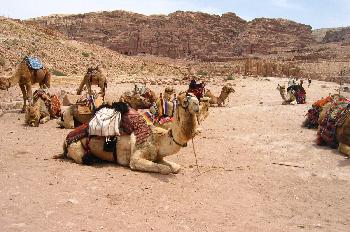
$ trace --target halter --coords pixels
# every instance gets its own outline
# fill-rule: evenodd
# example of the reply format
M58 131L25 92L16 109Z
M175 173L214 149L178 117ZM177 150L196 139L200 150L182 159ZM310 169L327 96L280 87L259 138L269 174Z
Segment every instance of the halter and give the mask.
M170 129L168 133L169 137L171 137L174 143L178 145L179 146L183 147L187 147L187 142L184 144L180 144L182 143L177 142L173 136L172 131L172 129Z

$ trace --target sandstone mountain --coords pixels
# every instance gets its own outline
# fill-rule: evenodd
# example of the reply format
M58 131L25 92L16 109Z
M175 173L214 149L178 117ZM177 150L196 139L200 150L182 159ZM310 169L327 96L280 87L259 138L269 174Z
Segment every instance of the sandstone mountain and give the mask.
M32 55L40 57L54 75L83 75L87 67L93 65L101 65L107 72L108 76L115 76L123 74L127 75L134 74L163 76L164 75L177 75L179 71L177 68L161 63L138 59L133 57L125 56L106 48L92 44L70 40L64 35L56 31L26 22L1 17L0 20L0 71L1 75L6 75L12 73L18 63L22 60L25 55Z
M220 16L197 12L187 12L179 11L166 15L154 15L148 16L122 11L112 11L64 16L59 15L37 18L29 21L52 29L56 29L71 39L100 45L111 49L120 53L129 55L146 54L176 58L193 58L204 61L220 61L234 57L249 54L272 54L282 50L286 51L300 49L314 42L310 26L283 19L269 19L261 18L248 22L242 19L233 13L227 13Z
M350 27L346 27L336 30L330 30L326 32L325 36L322 41L325 43L334 42L339 42L343 44L350 44Z

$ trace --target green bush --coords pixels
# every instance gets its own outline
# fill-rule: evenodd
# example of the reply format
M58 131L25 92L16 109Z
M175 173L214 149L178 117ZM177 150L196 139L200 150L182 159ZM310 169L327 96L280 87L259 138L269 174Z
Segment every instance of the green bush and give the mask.
M228 80L234 80L235 79L234 76L230 75L225 79Z
M82 52L82 55L85 57L89 57L90 55L90 53L86 52Z
M200 70L198 72L197 70L197 75L202 76L207 76L208 74L206 71Z
M62 72L55 69L53 71L52 69L52 74L56 76L66 76L66 74Z

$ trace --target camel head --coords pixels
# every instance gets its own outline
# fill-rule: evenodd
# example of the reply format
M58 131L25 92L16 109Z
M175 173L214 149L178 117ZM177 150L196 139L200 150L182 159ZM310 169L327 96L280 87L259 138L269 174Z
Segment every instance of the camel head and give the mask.
M137 83L139 84L135 84L134 87L134 92L137 93L142 94L146 92L146 86L145 84Z
M38 127L40 122L40 105L38 104L33 104L35 105L31 105L27 106L26 111L25 120L28 125L34 127Z
M233 88L233 87L226 85L224 87L223 85L222 91L228 94L236 92L235 91Z
M9 87L10 89L11 85L8 79L3 78L1 79L0 80L0 89L3 90L8 90Z
M281 92L285 92L286 89L284 85L282 86L278 84L276 89Z
M195 95L191 93L187 93L183 92L184 93L180 93L178 97L178 105L180 106L191 114L197 114L199 111L199 101L195 96Z
M165 97L163 98L169 101L174 93L175 93L175 89L172 87L166 87L163 95Z

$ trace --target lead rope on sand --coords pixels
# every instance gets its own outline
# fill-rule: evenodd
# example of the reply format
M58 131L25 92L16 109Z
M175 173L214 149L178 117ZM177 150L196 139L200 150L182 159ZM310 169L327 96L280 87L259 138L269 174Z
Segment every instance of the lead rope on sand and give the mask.
M193 147L192 145L193 149L195 158L196 166L198 173L202 174L200 173L202 172L200 172L198 163L197 156L194 144L194 140L192 137L192 143Z

